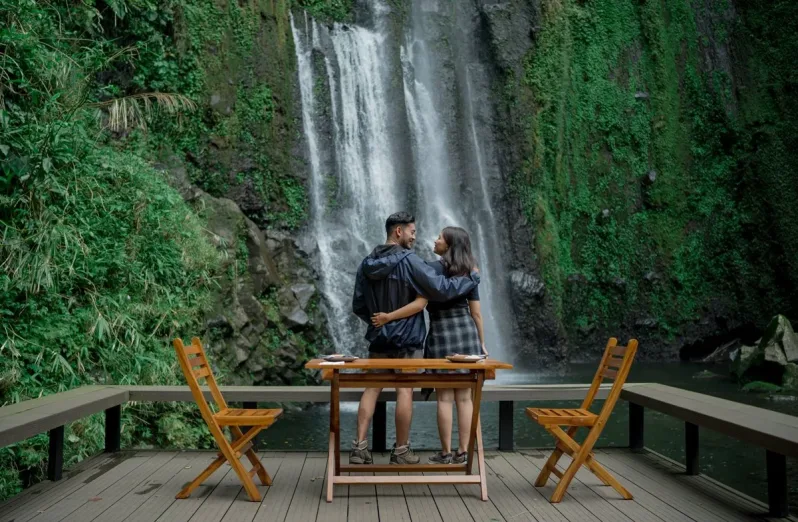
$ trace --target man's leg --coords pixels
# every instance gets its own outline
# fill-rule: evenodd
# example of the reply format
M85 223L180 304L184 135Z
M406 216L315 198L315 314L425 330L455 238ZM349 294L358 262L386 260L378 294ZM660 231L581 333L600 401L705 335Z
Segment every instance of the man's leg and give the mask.
M373 461L371 453L368 448L368 442L367 437L368 429L373 417L377 400L382 389L367 388L361 398L358 410L357 431L357 440L353 441L352 447L349 458L349 464L371 464Z
M395 417L396 435L396 443L397 447L406 446L409 442L409 433L412 420L413 396L413 390L410 388L398 388L396 391L397 397Z
M370 426L375 410L377 401L382 389L376 388L367 388L362 395L358 410L357 427L357 444L366 440L369 426ZM411 399L412 402L412 394Z

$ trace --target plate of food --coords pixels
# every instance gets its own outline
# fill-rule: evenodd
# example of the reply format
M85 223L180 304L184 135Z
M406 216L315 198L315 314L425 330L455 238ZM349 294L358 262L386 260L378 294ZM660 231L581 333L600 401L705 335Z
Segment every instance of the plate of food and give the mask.
M330 362L352 362L358 359L358 357L350 355L340 354L333 354L322 357L324 360Z
M487 357L484 355L474 355L454 354L446 357L450 362L463 363L472 363L482 361Z

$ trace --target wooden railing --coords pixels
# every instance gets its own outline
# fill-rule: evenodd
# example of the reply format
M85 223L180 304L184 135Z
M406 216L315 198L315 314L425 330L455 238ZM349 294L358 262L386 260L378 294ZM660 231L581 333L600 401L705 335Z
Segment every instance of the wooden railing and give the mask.
M700 425L765 449L770 510L772 516L786 516L788 508L786 456L798 456L798 418L701 394L657 384L626 384L620 398L629 402L629 447L641 450L644 446L644 408L656 410L685 421L686 471L692 474L698 473L698 439ZM47 431L50 438L48 478L58 480L62 475L64 425L95 413L105 411L105 451L114 452L120 450L121 406L129 402L194 402L189 389L184 386L88 386L0 408L0 448ZM513 450L514 401L537 402L580 401L587 391L587 385L496 385L483 387L483 402L499 402L499 450ZM329 403L329 386L288 387L252 387L228 386L221 389L227 401L243 403L245 408L256 408L258 403ZM386 451L386 403L395 400L395 392L386 389L380 397L374 419L372 448L376 451ZM359 402L362 389L341 390L341 402ZM605 398L609 388L600 389L598 399ZM415 400L421 399L420 392L415 392Z

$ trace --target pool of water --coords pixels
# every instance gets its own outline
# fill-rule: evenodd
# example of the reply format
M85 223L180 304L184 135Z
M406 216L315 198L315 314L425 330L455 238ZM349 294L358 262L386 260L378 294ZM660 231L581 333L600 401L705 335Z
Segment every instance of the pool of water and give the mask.
M627 382L656 382L798 416L798 401L775 401L762 396L742 392L727 376L727 366L715 367L685 363L636 363ZM754 447L706 429L700 429L700 470L707 475L762 501L767 501L765 449ZM283 418L259 437L261 448L274 450L295 449L326 451L328 441L329 405L315 405L287 411ZM647 447L679 462L684 462L684 422L648 409L645 415L645 442ZM572 364L561 374L516 370L500 373L499 384L537 384L590 383L596 364ZM439 448L435 402L415 402L411 439L414 448L434 450ZM515 402L514 435L516 448L552 447L552 440L543 429L529 421L523 413L524 408L542 403ZM628 446L628 404L620 400L598 443L602 447ZM498 403L487 402L482 405L483 438L486 448L498 448ZM342 403L341 408L341 435L345 451L349 441L355 437L357 403ZM798 508L798 459L788 459L789 484L792 508ZM388 417L387 444L392 445L395 435L393 423L394 403L389 403L387 409ZM564 401L546 404L553 407L577 407L580 401ZM696 378L701 370L709 370L719 375L714 378ZM597 412L601 406L601 400L592 409Z

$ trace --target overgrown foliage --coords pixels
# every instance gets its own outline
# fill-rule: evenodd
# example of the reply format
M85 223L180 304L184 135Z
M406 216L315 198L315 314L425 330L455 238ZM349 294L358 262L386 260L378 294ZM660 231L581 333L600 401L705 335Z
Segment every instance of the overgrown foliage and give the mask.
M102 0L74 3L44 3L31 0L0 0L0 275L0 405L91 383L176 384L182 381L168 340L197 333L214 288L219 254L205 239L204 224L150 163L170 153L186 163L192 179L213 194L229 196L240 186L254 187L252 199L264 201L260 224L291 229L300 225L306 212L305 190L289 169L291 48L288 1L221 4L207 0ZM208 448L208 435L191 406L131 405L123 411L123 444ZM0 450L0 499L41 478L46 460L46 434ZM84 419L67 427L66 466L98 451L102 436L102 415ZM324 16L343 19L348 2L298 2ZM228 161L231 148L247 149L238 164ZM260 52L264 42L282 49L281 53ZM264 32L262 16L276 21Z
M780 289L790 266L795 280L795 206L787 207L795 198L795 156L789 154L796 103L786 98L795 84L794 60L798 57L798 45L785 36L782 21L798 19L795 2L746 2L737 14L728 0L650 2L553 0L542 2L542 26L526 64L522 95L512 100L523 113L527 159L514 187L535 226L536 246L547 287L569 331L623 324L629 311L649 315L647 323L666 336L712 312L714 302L727 309L720 313L750 315L752 320L765 320L777 312L793 313L796 303L788 289ZM718 49L756 59L753 75L743 79L743 71L753 71L748 59L727 69L718 57Z

